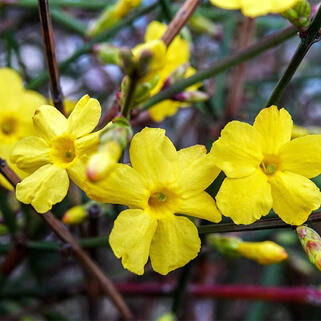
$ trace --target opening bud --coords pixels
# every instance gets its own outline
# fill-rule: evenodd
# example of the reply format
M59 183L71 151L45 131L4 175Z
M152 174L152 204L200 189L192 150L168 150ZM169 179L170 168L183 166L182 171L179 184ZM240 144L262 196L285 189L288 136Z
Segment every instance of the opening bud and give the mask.
M87 216L86 209L85 205L81 205L73 207L66 212L63 217L63 222L67 225L77 225L81 223L85 220Z

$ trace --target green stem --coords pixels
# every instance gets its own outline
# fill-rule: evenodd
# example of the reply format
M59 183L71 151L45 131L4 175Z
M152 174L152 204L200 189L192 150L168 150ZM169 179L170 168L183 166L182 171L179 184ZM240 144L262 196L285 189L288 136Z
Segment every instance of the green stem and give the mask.
M112 37L120 30L124 27L131 24L139 17L145 15L155 9L158 5L157 1L155 4L136 10L133 14L123 19L118 23L112 27L108 30L100 34L95 37L90 41L86 43L75 52L68 58L58 64L59 71L62 72L72 63L78 59L81 56L87 53L89 53L94 45L101 42L106 41ZM27 84L27 89L36 89L40 87L44 83L48 80L48 73L43 71L39 76L32 80Z
M102 9L106 7L106 1L101 1L91 0L87 1L81 0L54 0L51 5L54 6L58 6L71 7L87 9L98 10ZM8 6L16 7L29 8L37 8L38 5L37 0L18 0L18 1L6 3L5 5ZM1 0L0 1L0 8L1 8L3 4L2 5Z
M229 223L213 224L198 226L198 230L200 234L215 233L241 232L250 231L270 229L278 229L287 228L291 229L293 226L285 223L279 218L270 218L268 219L262 219L256 222L249 225L237 225L233 223ZM312 213L306 223L314 223L321 222L321 212Z
M174 315L178 316L179 310L179 308L182 302L183 297L187 287L193 261L192 261L183 267L177 283L177 285L173 295L173 301L171 310Z
M173 13L170 2L168 1L170 0L160 0L160 4L162 7L162 9L167 20L167 21L171 21L174 16Z
M61 247L57 242L51 241L28 241L25 245L26 248L30 250L48 251L52 251L54 252L59 251ZM108 241L107 237L94 237L92 238L88 238L80 239L79 242L80 246L84 248L108 247ZM8 253L12 246L11 244L0 244L0 253Z
M313 44L314 43L319 40L320 34L319 35L321 24L321 6L320 6L310 26L306 32L301 38L301 42L298 47L288 66L281 79L279 80L265 106L268 107L278 103L281 97L304 58Z
M265 38L265 39L254 44L243 50L241 50L232 55L228 56L228 57L218 61L208 68L202 71L198 72L192 76L176 83L167 89L156 94L140 107L141 110L146 110L158 103L173 96L173 95L184 91L184 89L192 85L214 76L225 71L230 68L250 59L255 57L263 52L280 44L287 40L296 34L296 30L294 27L290 27Z
M125 118L129 119L130 115L131 108L132 104L132 100L134 97L135 90L137 85L137 77L134 75L130 76L129 77L129 83L127 95L126 95L124 103L122 110L122 114Z
M84 37L86 36L86 32L87 26L83 23L78 20L71 17L63 13L61 10L57 9L52 9L51 12L52 19L68 29Z

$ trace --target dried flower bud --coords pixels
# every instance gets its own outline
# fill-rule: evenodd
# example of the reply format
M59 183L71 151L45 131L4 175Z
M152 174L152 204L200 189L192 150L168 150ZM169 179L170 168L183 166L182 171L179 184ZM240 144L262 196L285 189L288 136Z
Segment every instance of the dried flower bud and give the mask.
M310 228L306 226L298 226L296 229L298 237L304 250L310 261L313 264L321 271L321 238L318 233L311 228Z

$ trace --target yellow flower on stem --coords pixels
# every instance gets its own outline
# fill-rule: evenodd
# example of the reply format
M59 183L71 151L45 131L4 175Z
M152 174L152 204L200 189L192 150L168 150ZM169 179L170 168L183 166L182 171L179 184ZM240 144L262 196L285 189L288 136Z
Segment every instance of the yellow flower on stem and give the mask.
M16 186L16 196L19 201L33 206L37 212L44 213L50 210L53 205L63 200L67 193L69 185L69 176L80 188L84 183L86 178L85 167L88 160L91 154L96 151L99 143L99 132L91 133L97 125L101 114L101 108L98 101L85 94L79 101L67 120L55 107L48 105L44 105L37 108L33 117L33 122L37 136L32 136L24 138L16 144L11 155L11 160L19 168L31 174Z
M238 0L209 0L214 5L224 9L235 10L240 9L244 15L253 18L259 16L266 15L270 13L281 13L293 7L299 0Z
M0 157L6 160L11 167L19 176L23 177L27 174L17 169L9 160L11 151L18 140L22 138L33 134L32 117L36 108L46 102L45 98L39 94L33 91L25 90L21 78L17 72L8 68L0 68ZM11 184L0 174L0 184L9 189L12 189Z
M284 109L279 110L275 105L262 110L256 118L253 126L237 121L233 121L227 124L221 133L221 137L214 143L211 152L215 165L223 170L226 176L216 197L217 205L223 215L230 217L237 224L251 224L262 216L268 214L271 207L286 224L299 225L305 222L312 211L319 208L321 201L321 194L318 188L309 178L315 177L321 173L321 135L309 135L291 140L291 136L293 124L290 114Z
M213 164L204 146L197 145L177 151L172 143L165 135L165 131L158 128L145 128L132 139L129 152L132 167L124 164L117 164L112 173L107 178L96 183L87 183L86 192L92 199L102 202L127 205L130 209L122 211L117 218L109 238L111 247L118 258L122 258L122 263L125 268L139 275L144 274L144 267L150 257L152 266L155 271L164 275L171 271L184 265L197 256L200 249L200 241L196 227L187 217L173 215L177 213L196 217L214 222L219 222L221 217L211 196L204 191L218 175L219 171Z
M163 63L163 67L159 69L157 73L159 77L158 83L152 90L150 94L154 95L161 90L167 78L180 66L189 62L190 56L190 48L188 42L177 35L167 49L165 58ZM153 120L158 122L169 116L174 115L180 107L184 107L189 106L182 102L170 100L169 99L161 102L148 109ZM153 21L148 26L145 35L145 42L150 42L161 38L166 31L167 26L157 21ZM196 69L189 67L184 76L186 78L194 74ZM197 84L190 87L186 90L196 90L201 84Z

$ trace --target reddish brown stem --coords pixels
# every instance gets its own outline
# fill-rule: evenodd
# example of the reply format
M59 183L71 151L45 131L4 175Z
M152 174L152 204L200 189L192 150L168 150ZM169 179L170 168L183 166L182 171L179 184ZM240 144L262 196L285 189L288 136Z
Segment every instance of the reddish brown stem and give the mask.
M113 284L101 270L95 262L91 260L87 253L82 249L76 240L69 231L63 223L57 219L55 217L51 212L48 212L44 214L38 214L40 218L41 218L48 224L58 237L70 246L71 250L78 261L87 272L97 280L101 287L102 291L109 296L124 318L126 320L133 320L132 315L130 311L122 297L119 293L115 288ZM14 187L20 182L19 178L6 163L4 160L0 159L0 173L4 175L10 182Z
M38 4L40 20L42 29L42 35L44 43L44 47L46 56L46 60L49 74L51 93L53 102L55 107L62 112L64 112L64 104L62 91L60 86L59 77L59 72L55 52L55 47L52 23L49 10L49 5L48 0L38 0Z
M229 91L227 101L227 105L225 115L225 122L233 120L237 115L242 102L243 90L245 81L246 71L246 63L242 63L237 66L233 69L230 81ZM251 18L245 17L239 32L237 33L238 39L238 51L248 47L250 45L254 30L255 26L255 20Z
M187 0L180 9L177 13L174 18L169 25L165 33L162 38L162 39L166 45L168 47L171 42L184 26L197 7L201 2L201 0Z
M263 300L283 302L288 302L304 304L319 305L321 304L321 291L310 287L296 286L298 287L269 287L250 285L215 285L191 284L187 288L187 294L198 297L234 299ZM143 283L139 284L135 283L126 283L122 284L115 284L116 287L123 295L159 296L171 296L175 288L175 284L153 283Z

